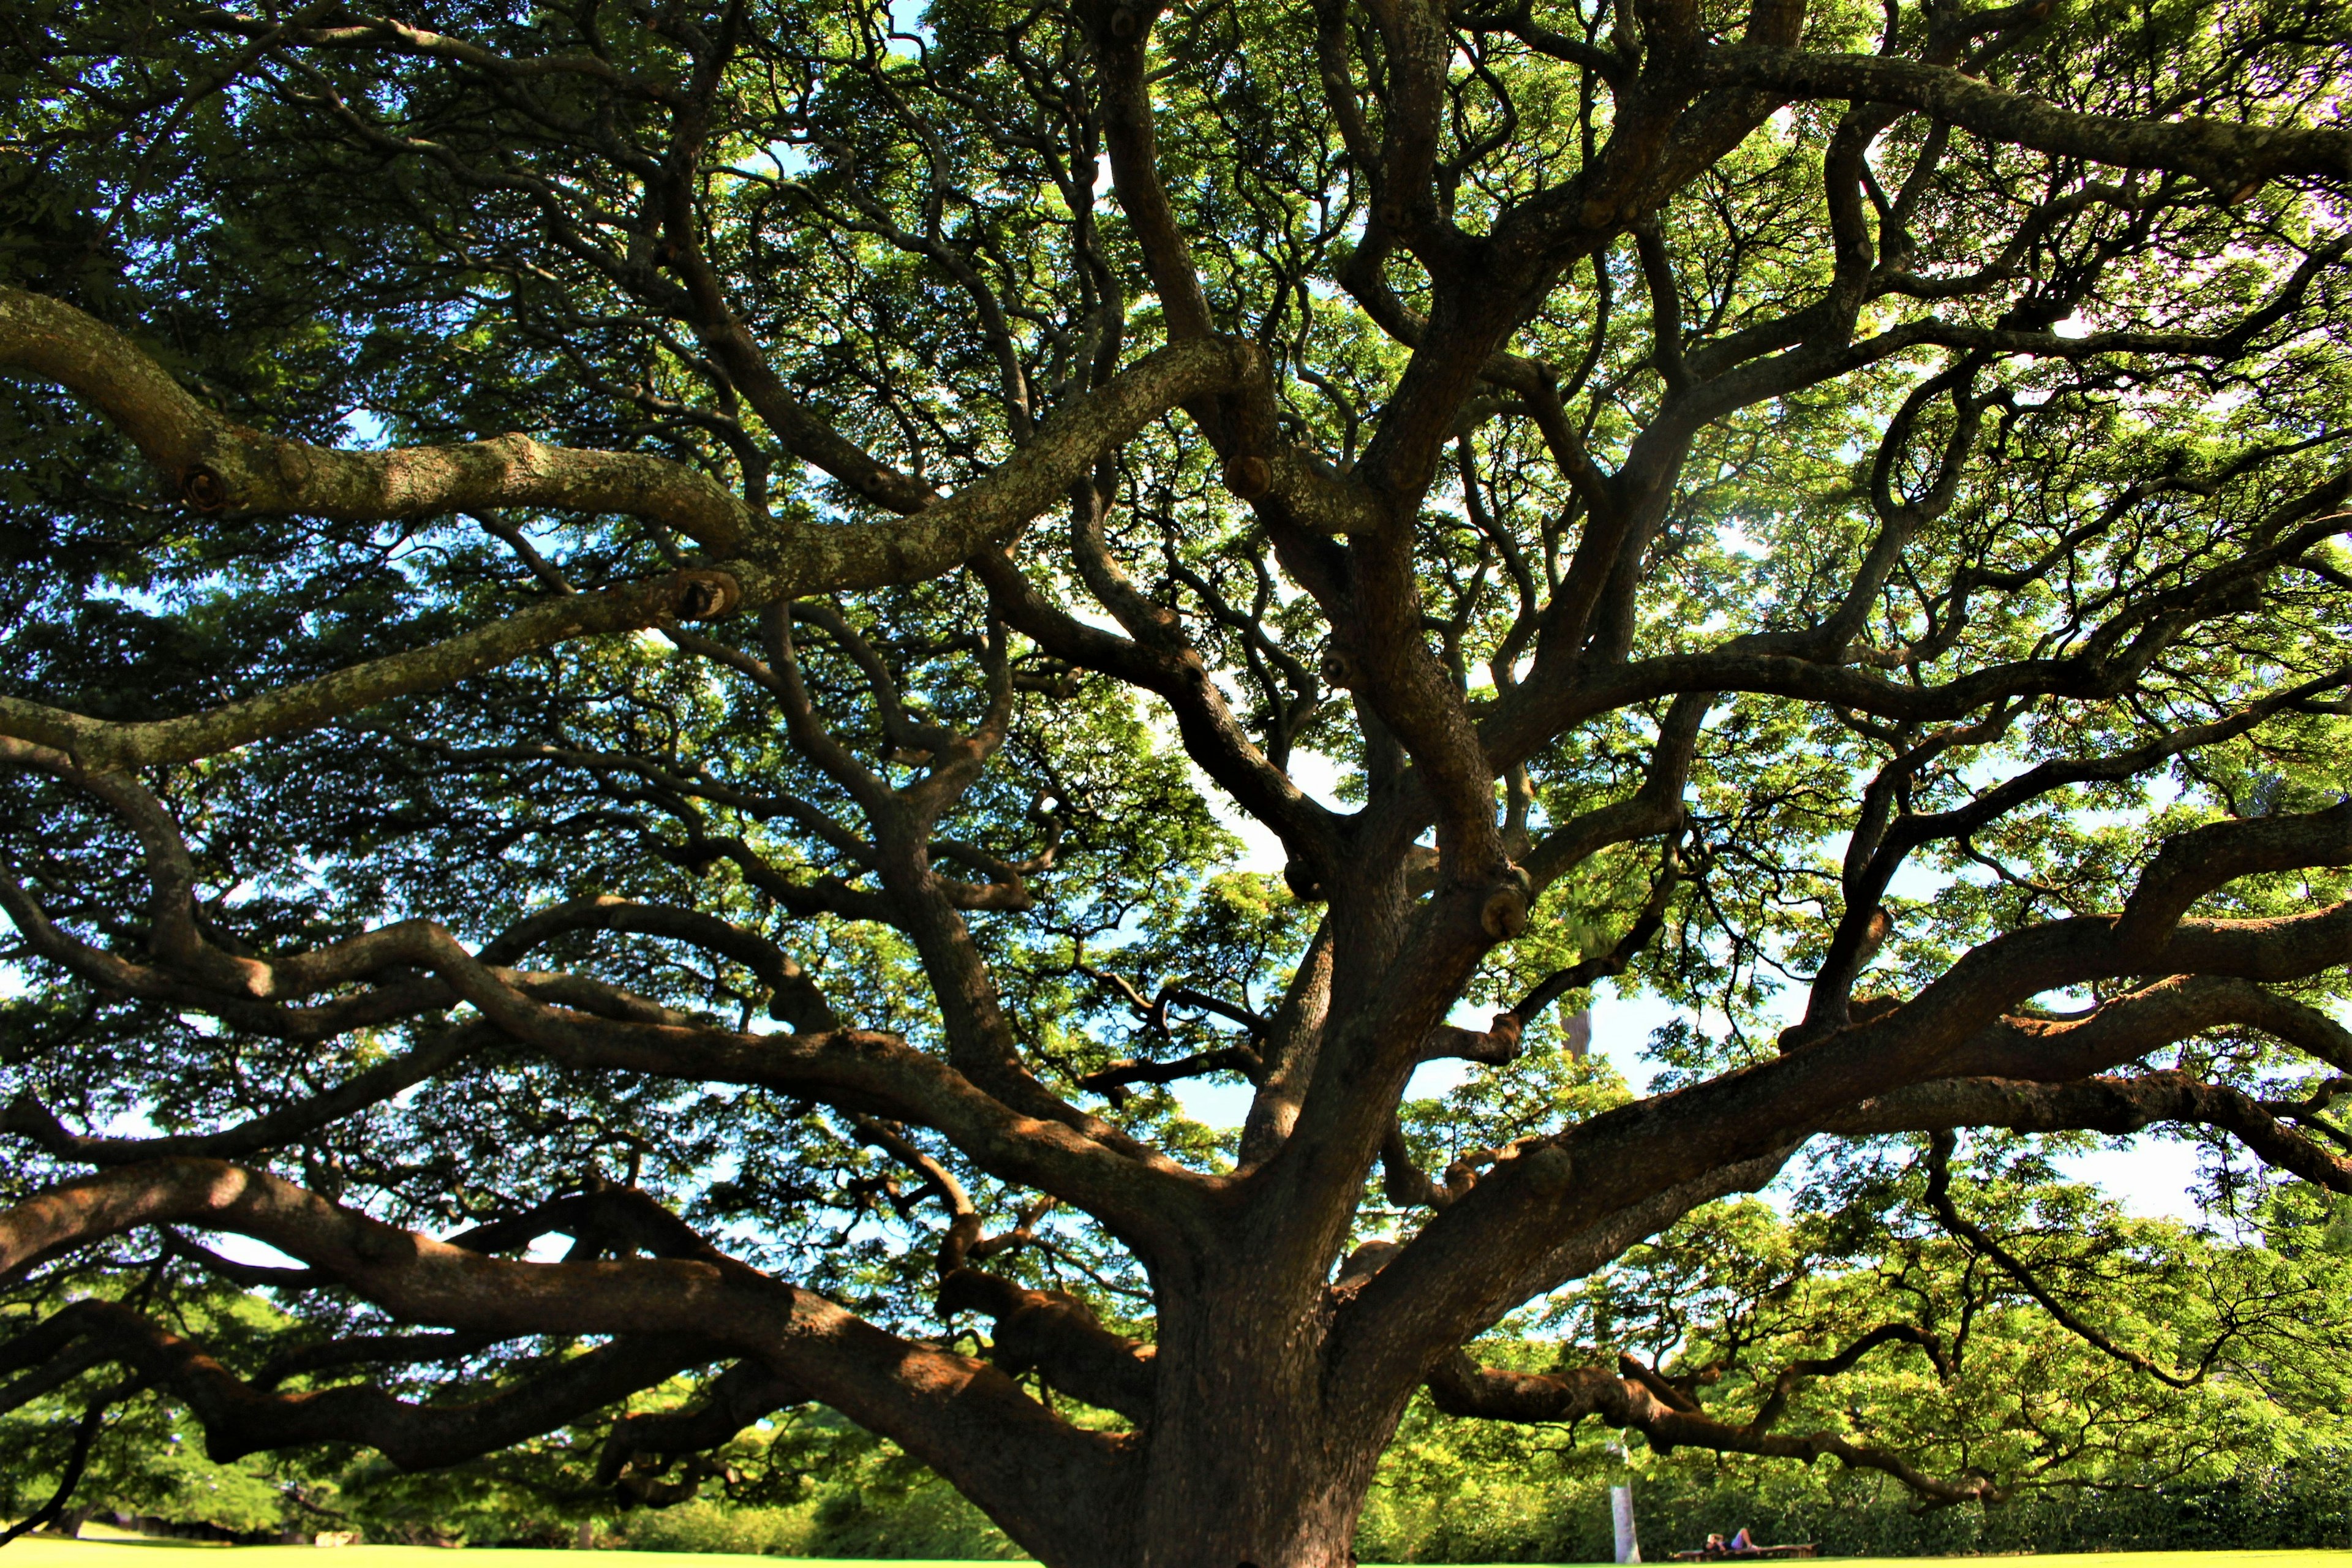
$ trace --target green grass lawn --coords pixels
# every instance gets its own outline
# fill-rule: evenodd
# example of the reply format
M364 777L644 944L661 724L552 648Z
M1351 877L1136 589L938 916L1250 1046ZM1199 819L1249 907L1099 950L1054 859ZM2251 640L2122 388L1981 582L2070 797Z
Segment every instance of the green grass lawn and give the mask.
M239 1547L126 1537L78 1541L34 1536L0 1549L0 1561L9 1568L165 1568L149 1560L161 1553L230 1554L247 1560L242 1568L262 1568L271 1555L311 1554L319 1549L291 1546ZM2100 1568L2217 1568L2223 1563L2262 1564L2265 1568L2352 1568L2352 1550L2282 1551L2168 1552L2098 1554L2056 1554L2033 1559L2037 1565L2096 1565ZM319 1568L448 1568L448 1553L430 1547L357 1546L337 1549ZM785 1560L717 1554L625 1553L625 1568L773 1568ZM539 1550L499 1550L497 1568L581 1568L577 1552ZM824 1568L947 1568L950 1565L903 1560L871 1563L825 1559ZM1853 1565L1917 1563L1920 1559L1834 1559Z

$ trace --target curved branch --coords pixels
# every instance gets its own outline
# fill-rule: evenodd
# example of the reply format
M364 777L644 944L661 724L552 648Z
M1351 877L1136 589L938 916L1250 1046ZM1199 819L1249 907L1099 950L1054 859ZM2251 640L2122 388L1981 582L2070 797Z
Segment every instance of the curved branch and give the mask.
M1244 1047L1231 1046L1166 1061L1122 1060L1076 1079L1079 1088L1106 1096L1115 1108L1124 1103L1129 1087L1137 1084L1161 1085L1223 1071L1238 1072L1255 1083L1263 1076L1264 1065L1257 1054Z
M485 1255L522 1247L551 1231L572 1236L586 1249L576 1256L583 1259L608 1247L618 1247L624 1254L639 1249L657 1258L685 1258L722 1264L725 1255L651 1194L632 1187L598 1183L581 1192L561 1195L506 1219L486 1223L447 1238L447 1245Z
M1957 1142L1949 1129L1933 1133L1926 1199L1946 1230L1993 1261L2030 1294L2060 1324L2101 1352L2175 1389L2187 1389L2205 1381L2206 1368L2186 1377L2165 1369L2147 1357L2118 1344L2059 1302L2037 1279L2027 1266L1990 1234L1963 1216L1951 1198L1949 1161Z
M1680 1446L1812 1462L1824 1457L1836 1458L1850 1468L1869 1468L1887 1475L1937 1506L2001 1501L2005 1494L1988 1476L1973 1472L1956 1481L1931 1477L1891 1452L1823 1431L1797 1436L1729 1424L1698 1412L1678 1409L1666 1403L1640 1378L1591 1367L1542 1375L1481 1367L1459 1352L1430 1374L1427 1386L1436 1407L1449 1415L1523 1423L1574 1422L1590 1415L1614 1427L1641 1431L1660 1454Z
M447 1030L429 1043L363 1070L329 1091L215 1132L142 1139L93 1137L71 1132L30 1092L21 1093L0 1116L0 1130L28 1137L57 1157L104 1166L179 1155L232 1158L263 1153L307 1132L381 1102L439 1073L478 1049L501 1037L496 1030L475 1023Z
M2120 1137L2167 1121L2211 1126L2233 1134L2266 1163L2337 1193L2352 1194L2352 1161L2336 1155L2271 1115L2261 1103L2241 1091L2176 1072L2155 1072L2129 1079L2101 1077L2060 1085L1990 1077L1936 1079L1867 1099L1849 1111L1826 1119L1823 1131L1843 1134L1945 1131L1973 1126L2006 1128L2019 1131L2095 1131Z
M771 991L770 1016L801 1031L821 1031L842 1026L821 991L801 965L767 939L717 917L694 910L637 902L605 894L567 901L525 918L481 950L480 961L494 966L510 965L541 943L560 933L588 930L635 932L683 942L740 962Z
M2259 980L2294 979L2340 965L2352 952L2352 902L2307 914L2264 921L2187 922L2145 959L2116 942L2115 917L2082 917L2007 934L1968 952L1916 997L1779 1058L1593 1117L1549 1137L1518 1144L1468 1192L1444 1208L1399 1258L1373 1279L1349 1309L1366 1382L1378 1385L1392 1368L1421 1365L1448 1339L1456 1345L1527 1298L1557 1283L1559 1250L1612 1215L1643 1213L1675 1192L1704 1191L1749 1161L1771 1160L1814 1132L1895 1130L1858 1120L1857 1102L1914 1109L1921 1080L1944 1078L1981 1034L2026 997L2126 973L2154 971ZM2157 1120L2191 1120L2229 1128L2266 1161L2337 1191L2352 1191L2352 1166L2282 1125L2243 1094L2160 1074L2135 1088L2009 1084L2016 1094L1983 1093L1946 1125L1962 1125L1980 1110L1990 1125L2018 1125L2038 1116L2105 1117L2074 1123L2131 1130ZM2052 1097L2077 1096L2062 1110Z
M2082 114L1997 88L1957 68L1878 56L1817 54L1795 48L1743 45L1712 48L1692 64L1693 76L1708 86L1748 85L1799 98L1843 100L1901 105L1997 141L2117 167L2174 170L2200 178L2230 201L2242 200L2272 178L2297 175L2352 178L2352 133L2338 130L2259 126L2197 117L2160 120Z
M0 731L122 766L188 760L291 729L307 727L396 696L446 685L533 650L583 636L644 628L671 618L702 618L823 591L877 587L935 577L1052 507L1104 451L1122 443L1167 409L1206 393L1263 382L1268 362L1255 345L1203 338L1158 350L1047 421L1023 447L977 481L908 517L857 526L799 525L771 519L730 533L698 521L709 544L750 554L637 587L557 595L499 622L432 645L189 717L119 726L14 699L0 699ZM417 448L381 455L312 447L242 430L201 406L128 341L69 307L17 290L0 290L0 363L65 384L116 418L151 458L173 470L207 476L194 498L207 507L372 518L524 504L586 510L627 510L677 523L615 491L582 481L511 493L486 491L483 476L563 467L520 437L459 448Z
M2114 1068L2210 1029L2238 1024L2261 1030L2344 1072L2352 1072L2352 1030L2318 1010L2243 979L2207 975L2175 975L2107 1001L2087 1018L2065 1021L2015 1015L2000 1017L1957 1049L1943 1065L1950 1076L2011 1077L2045 1082L2065 1081Z
M62 1310L37 1331L0 1348L0 1369L40 1347L18 1342L89 1337L103 1346L106 1357L130 1364L150 1385L165 1388L186 1403L205 1426L208 1456L220 1463L258 1451L331 1442L363 1443L407 1470L444 1468L551 1430L662 1383L718 1353L710 1342L690 1333L625 1335L565 1362L529 1381L470 1404L412 1405L371 1385L356 1384L296 1394L264 1393L226 1369L200 1347L118 1302L85 1299Z
M2161 941L2194 901L2228 881L2252 874L2321 866L2352 866L2352 796L2331 808L2314 813L2213 823L2168 838L2126 905L2116 934L2126 947L2138 948Z
M469 1003L499 1032L567 1064L764 1085L854 1110L874 1111L935 1127L991 1173L1038 1186L1087 1208L1136 1239L1185 1223L1186 1198L1202 1181L1178 1163L1116 1134L1116 1148L1060 1119L1040 1120L1008 1106L957 1069L894 1037L853 1029L764 1036L725 1030L582 977L528 975L486 965L435 921L410 919L308 952L265 961L232 958L210 948L195 954L233 969L234 993L178 984L172 975L58 938L58 957L127 991L158 994L224 1016L285 1013L268 1005L404 967L426 971L436 982L403 991L428 1006ZM0 905L22 924L47 925L8 879L0 876Z
M366 521L511 507L545 507L640 516L674 530L722 554L739 553L769 532L772 525L707 476L661 458L551 447L515 433L466 445L359 451L323 447L264 435L226 419L184 391L164 369L130 340L68 304L17 289L0 287L0 366L63 385L119 425L148 458L173 477L184 501L199 511L238 513L301 512Z
M573 1265L501 1261L383 1223L264 1173L209 1160L174 1158L68 1182L0 1213L0 1278L41 1257L151 1224L181 1223L249 1235L301 1259L401 1318L496 1334L689 1336L722 1353L758 1358L861 1425L891 1436L981 1504L1017 1542L1058 1548L1099 1523L1121 1465L1117 1439L1064 1424L988 1363L885 1332L822 1297L728 1259L651 1258Z
M729 1368L712 1382L701 1405L680 1410L627 1415L615 1422L600 1454L594 1474L595 1484L623 1488L625 1506L635 1498L625 1475L641 1454L670 1456L705 1452L720 1446L777 1409L807 1402L808 1396L797 1383L761 1363L746 1361Z
M747 562L729 562L725 570L688 570L647 584L546 598L511 616L433 644L373 660L194 714L157 721L113 722L0 695L0 735L30 740L102 766L124 770L194 760L273 735L306 729L399 696L442 688L539 649L586 637L645 629L669 620L718 613L773 593L777 585Z

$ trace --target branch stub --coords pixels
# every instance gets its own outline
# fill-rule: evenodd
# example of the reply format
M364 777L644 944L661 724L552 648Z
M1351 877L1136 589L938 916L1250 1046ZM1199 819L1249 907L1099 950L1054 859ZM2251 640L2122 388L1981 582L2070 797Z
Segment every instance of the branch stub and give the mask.
M185 469L180 478L183 500L192 509L201 513L210 514L220 512L227 507L229 500L228 488L215 471L197 464Z
M1245 501L1253 501L1267 493L1272 484L1272 469L1265 458L1254 455L1237 458L1223 468L1222 478L1226 487L1236 498Z
M714 620L730 613L742 600L742 589L737 579L728 573L701 569L678 571L672 579L677 615L683 619L694 621Z
M1507 878L1488 893L1481 908L1481 927L1489 937L1499 942L1515 938L1525 930L1529 919L1531 879L1523 868L1510 867Z

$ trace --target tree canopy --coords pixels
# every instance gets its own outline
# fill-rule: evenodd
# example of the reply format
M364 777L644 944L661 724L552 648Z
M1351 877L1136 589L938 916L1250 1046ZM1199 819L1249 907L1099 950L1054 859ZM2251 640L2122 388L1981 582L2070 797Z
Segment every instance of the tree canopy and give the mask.
M2130 1248L2061 1192L2036 1140L2168 1127L2207 1141L2242 1213L2304 1240L2342 1230L2352 927L2352 582L2344 88L2352 16L2337 4L1312 0L855 5L419 0L396 11L34 2L0 36L0 907L7 916L5 1404L70 1397L83 1456L117 1405L162 1398L194 1413L214 1458L338 1445L431 1470L601 1421L591 1485L651 1503L690 1494L736 1436L782 1408L819 1405L897 1443L1053 1565L1336 1568L1410 1401L1465 1419L1603 1425L1671 1447L1874 1469L1933 1506L2002 1500L2073 1439L2002 1415L1957 1447L1834 1393L1855 1368L1902 1369L1925 1409L1993 1411L2003 1357L1965 1346L1996 1300L2063 1331L2065 1376L2341 1402L2287 1345L2337 1254L2298 1240L2245 1289L2119 1297ZM1641 1096L1577 1049L1568 1011L1603 981L1677 1005ZM1796 1239L1711 1205L1797 1163L1838 1190ZM1243 1086L1238 1128L1199 1124L1172 1085ZM208 1232L268 1243L288 1267L224 1254Z

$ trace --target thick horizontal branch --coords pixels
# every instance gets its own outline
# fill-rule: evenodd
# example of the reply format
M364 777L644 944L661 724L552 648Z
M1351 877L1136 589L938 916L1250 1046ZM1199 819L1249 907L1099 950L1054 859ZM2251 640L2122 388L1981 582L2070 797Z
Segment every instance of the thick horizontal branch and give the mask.
M1551 1373L1528 1373L1478 1366L1465 1354L1456 1354L1433 1372L1427 1384L1433 1404L1448 1415L1522 1423L1573 1422L1591 1415L1615 1428L1640 1431L1661 1454L1679 1446L1803 1460L1834 1458L1850 1468L1873 1469L1887 1475L1931 1502L1942 1505L2002 1500L2002 1491L1980 1473L1952 1481L1930 1476L1890 1451L1824 1431L1803 1435L1774 1433L1758 1425L1735 1425L1669 1403L1630 1366L1617 1373L1589 1367Z
M2116 167L2172 170L2196 176L2232 201L2242 199L2270 179L2295 174L2352 179L2352 133L2341 130L2260 126L2198 117L2161 120L2083 114L1995 87L1958 68L1885 57L1814 53L1794 48L1741 45L1710 50L1692 66L1696 78L1706 86L1752 86L1799 98L1843 100L1900 105L1993 140Z
M38 1330L0 1348L0 1369L44 1346L35 1342L65 1336L95 1340L107 1358L123 1362L188 1405L205 1426L207 1454L223 1463L253 1452L331 1442L362 1444L410 1470L449 1466L563 1426L714 1358L715 1346L691 1332L623 1336L476 1402L422 1405L407 1403L369 1384L351 1384L294 1394L264 1392L236 1376L197 1345L119 1303L89 1299L68 1307Z
M185 498L204 510L307 513L366 520L520 506L642 514L678 528L725 559L651 584L553 597L498 622L439 642L189 717L119 726L14 699L0 699L0 731L124 768L212 754L262 737L306 728L398 696L440 687L571 638L724 614L813 594L878 587L936 577L1052 508L1098 458L1179 404L1269 374L1263 350L1217 338L1163 347L1055 415L1019 449L974 483L908 516L847 526L757 519L705 477L653 457L572 452L511 437L465 447L352 452L289 442L238 427L197 402L130 341L66 304L19 290L0 289L0 366L62 384L114 418L151 459L179 476Z
M289 1253L401 1319L501 1335L690 1336L727 1355L756 1357L860 1425L890 1436L976 1500L1018 1540L1055 1541L1075 1527L1072 1512L1103 1503L1118 1468L1117 1439L1064 1424L989 1363L887 1333L826 1300L732 1261L656 1258L571 1265L501 1261L380 1222L262 1172L209 1160L177 1159L118 1169L67 1184L0 1212L0 1279L35 1259L147 1225L179 1224L245 1234Z
M1938 1079L1905 1087L1863 1101L1852 1110L1825 1120L1824 1131L1845 1134L1943 1131L1994 1126L2021 1131L2095 1131L2119 1137L2164 1122L2208 1126L2232 1133L2266 1163L2335 1192L2352 1194L2352 1161L2338 1156L2270 1115L2258 1101L2235 1089L2168 1070L2130 1078L2102 1077L2055 1084L1990 1077Z
M2162 940L2192 903L2212 890L2240 877L2316 866L2352 866L2352 797L2321 812L2217 822L2168 838L2142 877L2124 910L2117 935L2128 945L2149 944Z
M558 448L514 433L471 444L363 451L322 447L270 436L236 425L186 393L162 366L127 338L73 307L41 295L0 286L0 367L64 386L113 420L152 463L172 476L184 502L204 512L312 514L367 521L503 508L544 508L635 515L667 525L723 556L741 552L772 526L707 475L655 456Z
M2246 980L2206 975L2175 975L2105 1002L2087 1018L2060 1020L2024 1015L2003 1016L1963 1043L1943 1063L1952 1076L1992 1076L2056 1083L2100 1072L2212 1029L2234 1025L2261 1030L2344 1072L2352 1072L2352 1031L2323 1012Z

